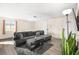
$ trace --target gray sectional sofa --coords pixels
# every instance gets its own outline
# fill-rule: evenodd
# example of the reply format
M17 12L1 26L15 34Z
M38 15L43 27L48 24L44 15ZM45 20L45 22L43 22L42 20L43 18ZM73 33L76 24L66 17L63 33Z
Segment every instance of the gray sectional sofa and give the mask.
M45 41L46 43L49 39L50 41L52 36L50 35L45 35L43 30L38 30L40 31L35 31L21 32L15 32L14 35L14 40L16 44L16 47L20 47L20 46L25 44L28 49L32 50L36 48L36 47L40 47L39 46L44 44Z

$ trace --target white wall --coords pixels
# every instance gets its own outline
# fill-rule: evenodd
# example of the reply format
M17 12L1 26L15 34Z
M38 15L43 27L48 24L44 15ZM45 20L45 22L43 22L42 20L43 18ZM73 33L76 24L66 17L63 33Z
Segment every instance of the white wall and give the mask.
M73 15L69 17L69 32L73 31L71 32L74 34L78 33L77 32L77 26L76 21L74 15Z
M47 27L48 29L48 33L51 34L52 34L52 36L59 38L61 37L61 33L63 28L65 28L65 34L67 32L66 29L67 29L66 26L67 25L66 22L66 18L64 15L63 17L59 17L53 18L46 20L40 20L33 22L22 20L18 20L17 23L17 30L18 32L23 31L31 31L35 30L33 31L38 30L44 30L45 32L46 34L47 32ZM73 16L69 16L69 23L70 21L69 26L69 30L73 32L74 33L78 32L77 31L76 22L74 16L72 15ZM8 37L13 35L11 34L7 34L3 35L2 32L2 20L0 20L0 36L1 38L4 37ZM1 18L0 17L0 19L1 19Z
M33 31L34 30L34 22L26 21L26 20L17 20L17 32L22 32L22 31ZM6 34L3 34L3 17L0 17L0 39L4 39L4 38L13 37L13 35L14 33L6 33ZM8 20L9 21L9 20L13 20L13 19L10 18L6 18L4 17L4 20ZM15 20L15 19L14 20Z
M24 20L18 20L17 23L17 32L28 31L33 31L34 29L34 22L32 22Z
M66 20L66 16L62 16L64 17L59 17L53 18L46 20L47 19L41 20L40 20L33 22L22 20L18 20L17 23L17 30L18 32L23 31L29 31L33 30L31 31L36 30L44 30L46 34L47 30L48 27L48 33L51 34L52 34L52 36L59 38L61 37L62 28L65 28L65 34L67 32L66 29L67 26L65 25L67 25ZM72 15L70 16L69 17L69 23L70 21L69 26L69 30L73 32L74 33L78 32L77 31L77 28L75 19L73 15ZM7 34L3 35L2 32L2 18L0 18L1 19L0 22L0 37L3 38L1 37L6 37L11 36L11 34Z
M61 36L62 27L63 29L64 27L65 23L64 25L65 21L63 20L66 20L62 17L56 17L58 18L53 18L49 20L48 21L48 29L49 33L53 34L51 35L57 38L60 38Z
M44 30L45 34L47 34L47 20L37 20L39 21L35 21L35 28L33 29L38 30Z
M2 21L0 17L0 34L2 34Z
M47 22L47 24L46 26L48 26L48 33L51 34L53 34L51 35L57 38L61 38L61 34L63 27L65 30L65 35L67 32L67 26L65 25L67 25L66 21L67 21L65 16L62 17L59 17L46 20L44 20L36 21L35 25L35 29L39 30L38 29L40 30L41 29L45 28L44 29L46 28L42 27L46 24L45 22ZM71 32L76 33L77 31L76 22L74 16L72 15L73 16L69 16L69 18L68 18L70 23L69 24L69 31L73 31ZM66 36L67 36L67 35L66 34Z

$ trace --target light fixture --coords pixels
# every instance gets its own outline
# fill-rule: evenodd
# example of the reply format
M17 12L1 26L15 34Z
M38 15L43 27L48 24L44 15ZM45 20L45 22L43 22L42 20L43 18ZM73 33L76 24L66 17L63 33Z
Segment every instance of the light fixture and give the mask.
M72 9L66 9L68 10L64 10L62 13L65 15L70 14L72 11Z
M31 16L33 17L29 17L28 20L29 21L36 21L40 19L36 16Z
M68 16L72 11L72 9L68 9L66 10L65 10L62 12L65 16L66 14L67 20L67 38L69 34L69 23Z

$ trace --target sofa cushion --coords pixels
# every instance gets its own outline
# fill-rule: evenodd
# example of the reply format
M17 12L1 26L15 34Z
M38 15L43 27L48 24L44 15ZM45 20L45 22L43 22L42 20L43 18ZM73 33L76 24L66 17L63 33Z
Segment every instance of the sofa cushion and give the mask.
M36 37L34 36L31 36L27 37L22 38L24 39L28 39Z
M35 31L35 33L39 32L41 34L39 35L44 35L44 31L42 30L38 30L40 31Z
M19 33L14 33L14 40L20 39Z
M36 36L40 36L40 32L36 32Z
M23 39L24 38L22 33L19 33L20 40L21 39Z
M22 33L24 37L33 36L33 32L31 31L27 32L22 32Z
M30 45L36 41L35 38L31 38L26 41L26 42L28 46L32 46Z

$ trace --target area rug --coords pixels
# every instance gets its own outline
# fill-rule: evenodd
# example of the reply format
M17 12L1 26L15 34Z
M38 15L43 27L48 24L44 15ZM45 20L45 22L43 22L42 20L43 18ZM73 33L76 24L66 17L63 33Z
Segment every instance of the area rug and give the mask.
M53 46L54 45L47 42L45 43L44 44L44 45L32 51L29 50L25 45L21 47L16 47L16 51L18 55L41 55Z

